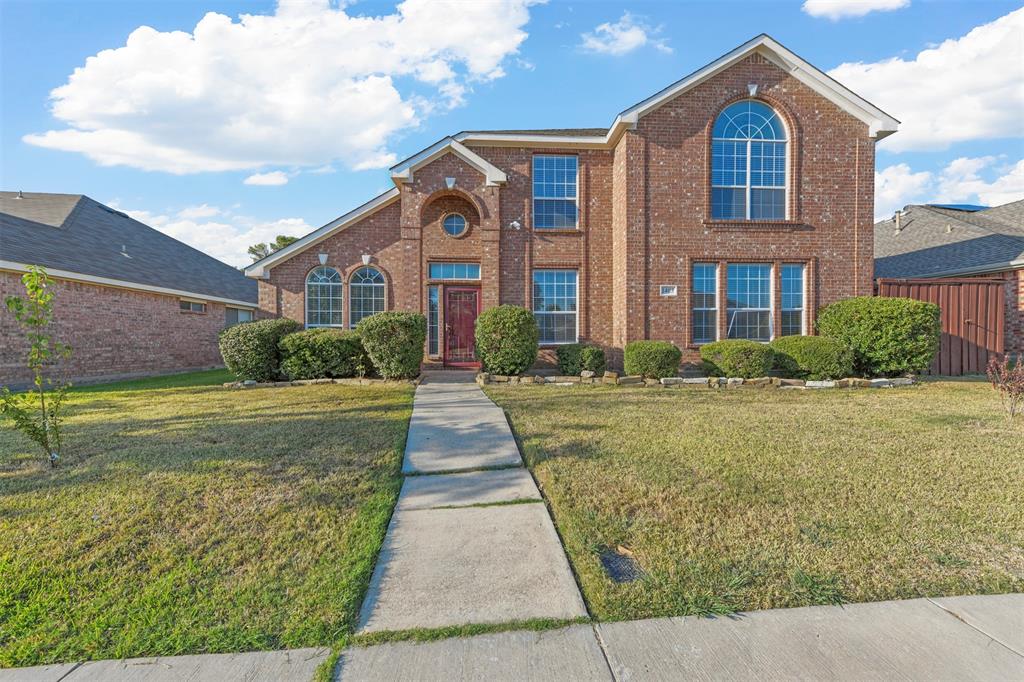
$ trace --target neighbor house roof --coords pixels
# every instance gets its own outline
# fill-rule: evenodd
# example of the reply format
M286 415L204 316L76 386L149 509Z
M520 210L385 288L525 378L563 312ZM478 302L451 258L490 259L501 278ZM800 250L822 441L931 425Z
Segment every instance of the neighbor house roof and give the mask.
M0 192L0 269L23 271L27 265L43 265L51 275L69 279L254 307L257 302L257 285L238 270L84 195L36 193Z
M871 136L878 140L897 131L899 121L845 87L783 46L766 34L761 34L619 114L608 128L572 128L463 131L443 139L392 167L391 174L396 186L411 179L415 169L448 153L454 153L484 174L488 185L497 185L506 182L505 173L472 151L471 146L527 146L539 148L611 149L626 130L636 126L640 118L753 54L759 55L867 125ZM394 195L389 191L313 232L291 245L246 268L245 274L252 277L265 277L270 267L290 257L394 201L398 195L396 189Z
M974 211L927 205L910 205L901 212L898 231L895 218L876 222L874 236L875 276L881 278L905 278L951 276L1000 271L1024 266L1024 200L1000 206Z

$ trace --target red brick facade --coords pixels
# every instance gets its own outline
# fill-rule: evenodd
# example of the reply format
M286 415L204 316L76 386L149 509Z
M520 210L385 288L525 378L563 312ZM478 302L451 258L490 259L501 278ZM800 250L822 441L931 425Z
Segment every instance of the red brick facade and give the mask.
M428 263L450 261L480 263L480 294L484 308L501 303L531 307L532 272L546 268L574 269L578 274L578 324L580 340L601 344L617 359L624 344L639 339L667 339L682 348L688 361L698 357L691 330L691 267L698 262L730 263L753 262L773 264L773 319L776 330L780 321L779 265L799 262L806 266L805 316L812 321L818 308L837 299L872 293L874 141L866 124L756 52L639 118L638 123L604 149L581 145L556 148L466 140L472 151L507 174L507 182L487 184L484 173L452 152L416 167L411 180L401 182L398 197L373 213L270 266L258 283L263 313L305 320L305 276L320 263L320 254L347 279L368 254L387 279L387 308L427 312ZM788 127L788 219L768 222L710 220L710 140L713 121L726 105L749 96L748 84L757 84L756 98L774 107ZM561 154L578 156L578 229L534 230L532 222L532 160L535 154ZM447 212L463 213L471 226L464 237L446 236L439 222ZM719 275L719 338L726 337L725 276ZM677 296L660 296L661 285L676 286Z
M79 382L99 379L149 375L223 366L217 344L218 333L225 327L226 313L224 304L207 302L205 314L181 312L178 297L64 280L54 280L54 322L50 331L54 338L73 347L70 359L60 365L61 376ZM9 312L3 309L0 313L0 385L21 385L30 381L31 375L25 367L25 357L28 346L20 327ZM25 296L20 273L0 270L0 301L11 295Z
M1005 304L1004 321L1005 326L1004 343L1005 353L1024 358L1024 268L1018 269L985 275L986 278L1004 279Z

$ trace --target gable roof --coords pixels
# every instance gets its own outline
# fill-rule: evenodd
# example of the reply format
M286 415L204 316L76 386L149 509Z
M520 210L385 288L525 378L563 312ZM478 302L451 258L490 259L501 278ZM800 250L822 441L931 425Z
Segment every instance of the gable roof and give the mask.
M416 154L400 162L391 168L391 176L396 184L412 180L414 170L427 164L448 153L453 153L485 176L486 185L491 186L505 183L508 179L504 172L485 159L463 145L453 137L448 136Z
M876 222L874 240L875 276L882 278L936 277L989 272L1024 267L1024 200L973 212L934 206L913 205L905 208L900 217L901 230L896 232L894 219Z
M236 269L84 195L0 192L0 268L20 270L29 265L42 265L52 276L254 307L257 302L256 284Z

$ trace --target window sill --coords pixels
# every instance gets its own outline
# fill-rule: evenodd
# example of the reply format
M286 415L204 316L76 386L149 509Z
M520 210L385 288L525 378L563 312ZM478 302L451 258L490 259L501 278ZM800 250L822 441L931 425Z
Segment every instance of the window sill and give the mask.
M795 220L711 220L705 219L703 222L704 226L710 229L737 230L757 229L764 230L783 230L787 231L804 230L811 230L814 228L801 221Z
M537 234L582 234L583 230L578 227L574 228L533 228L532 231Z

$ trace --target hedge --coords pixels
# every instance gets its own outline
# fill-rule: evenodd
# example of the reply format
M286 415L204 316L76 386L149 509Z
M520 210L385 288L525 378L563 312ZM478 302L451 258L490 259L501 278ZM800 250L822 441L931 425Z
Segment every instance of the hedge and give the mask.
M426 338L426 319L422 314L407 312L390 311L378 313L362 319L357 325L356 330L376 372L385 379L409 379L419 375L424 353L424 346Z
M848 377L853 373L853 352L834 338L818 336L785 336L773 340L770 345L775 354L775 368L783 373L786 377L815 380L824 380Z
M700 352L706 371L711 375L730 377L754 378L767 376L774 364L774 352L768 345L749 340L737 339L729 339L702 345Z
M280 354L278 344L282 337L301 329L301 324L293 320L281 318L255 321L234 325L223 330L219 336L219 348L226 367L241 380L272 381L279 377Z
M931 303L903 298L869 297L855 297L834 303L823 308L817 319L817 328L820 334L837 339L853 351L854 371L863 376L892 376L922 372L929 368L939 347L941 330L939 306Z
M662 341L635 341L626 345L624 352L624 370L627 375L641 375L647 378L657 379L678 376L681 353L680 349L668 342Z
M325 328L317 328L290 334L282 338L279 344L281 358L280 369L290 379L342 378L366 375L372 368L372 364L363 347L360 337L356 332Z
M577 376L584 370L592 371L596 373L603 372L606 366L606 360L604 350L600 347L587 344L574 343L559 346L556 352L560 374L570 376Z
M517 375L529 368L536 360L539 348L538 343L539 333L535 317L532 311L521 307L509 305L501 305L483 311L476 320L475 335L476 354L481 362L483 371L503 375Z

